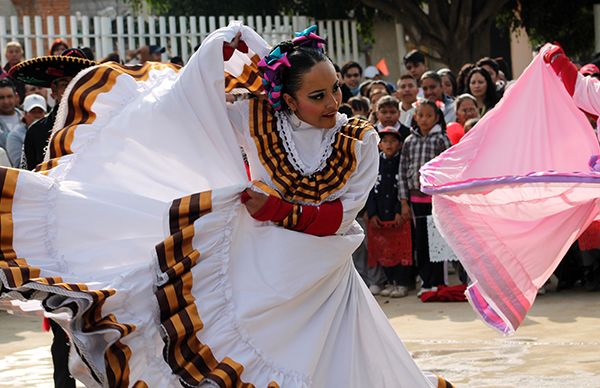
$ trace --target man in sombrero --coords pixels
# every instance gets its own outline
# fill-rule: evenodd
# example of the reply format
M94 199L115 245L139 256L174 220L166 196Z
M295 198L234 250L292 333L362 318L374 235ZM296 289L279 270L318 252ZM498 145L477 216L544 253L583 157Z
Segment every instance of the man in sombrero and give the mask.
M24 142L24 149L22 167L32 170L43 161L45 152L56 118L61 99L70 81L83 69L96 65L97 63L88 59L80 49L69 49L58 55L37 57L17 64L9 69L9 76L26 84L39 86L51 89L51 94L57 103L48 115L36 122L28 129ZM55 387L75 388L75 380L71 377L68 367L69 346L68 338L59 325L50 320L49 322L54 336L51 350L54 367L54 381Z
M69 49L58 55L37 57L17 64L9 70L9 76L26 84L39 86L51 89L51 95L57 103L47 116L33 124L27 132L24 143L24 153L22 166L30 170L34 169L37 165L43 161L46 147L53 128L61 98L71 79L84 69L98 64L87 58L83 51L76 49Z

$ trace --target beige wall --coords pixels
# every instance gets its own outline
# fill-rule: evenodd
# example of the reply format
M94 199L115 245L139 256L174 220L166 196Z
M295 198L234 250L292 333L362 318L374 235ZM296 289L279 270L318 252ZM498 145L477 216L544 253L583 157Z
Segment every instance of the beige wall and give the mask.
M375 22L374 30L375 42L367 58L365 66L374 65L383 58L385 59L390 73L388 77L384 77L385 80L395 84L400 75L404 70L401 59L406 51L404 43L402 39L404 35L401 26L397 28L397 24L392 21L385 21L379 20Z
M511 52L512 64L513 78L515 79L519 77L532 60L532 47L529 41L528 35L524 29L520 29L511 33Z

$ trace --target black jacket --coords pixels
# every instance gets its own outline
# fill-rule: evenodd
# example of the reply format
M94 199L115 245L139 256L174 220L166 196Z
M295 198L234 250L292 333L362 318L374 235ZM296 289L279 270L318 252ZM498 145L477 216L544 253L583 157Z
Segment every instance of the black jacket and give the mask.
M375 185L369 195L367 202L367 213L369 218L377 215L381 221L390 221L394 220L396 214L401 214L401 204L398 198L398 179L400 159L400 152L390 159L385 158L381 153L379 163L379 174Z
M25 168L31 170L33 170L37 165L43 161L46 149L56 118L58 107L58 103L48 115L37 121L30 126L27 132L24 142Z

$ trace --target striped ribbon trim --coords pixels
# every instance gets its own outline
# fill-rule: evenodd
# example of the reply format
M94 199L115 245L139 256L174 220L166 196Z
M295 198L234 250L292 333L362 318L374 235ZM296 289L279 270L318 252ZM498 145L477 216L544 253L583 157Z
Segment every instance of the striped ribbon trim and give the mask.
M254 94L261 94L263 90L262 83L262 79L257 65L261 58L256 55L252 55L250 64L244 64L240 75L235 76L225 70L225 91L229 92L237 88L242 88L247 90Z
M302 209L301 205L295 204L293 204L293 206L292 210L286 218L280 222L276 223L279 225L285 228L289 229L293 229L297 226L301 213L301 209Z
M276 128L276 119L273 111L269 104L263 100L253 99L250 103L250 116L249 120L250 132L257 148L261 163L280 192L287 201L298 202L320 203L339 190L343 188L349 178L355 171L358 163L355 152L356 143L362 140L366 133L373 129L372 125L365 121L355 118L349 120L336 135L332 146L333 150L324 168L310 176L305 176L295 169L288 159L283 143Z
M198 386L203 379L208 379L222 388L249 388L254 386L240 379L245 367L228 357L218 362L210 347L199 340L197 334L204 326L196 306L196 302L191 290L193 286L193 276L190 270L202 255L191 245L195 233L194 221L212 211L211 192L209 191L174 200L170 208L169 213L170 236L156 246L159 267L168 278L167 282L158 288L155 295L158 301L164 342L163 357L185 386Z
M436 375L437 379L438 379L437 388L454 388L454 386L449 382L443 378L439 376Z
M48 148L50 160L37 165L35 171L45 174L58 165L58 160L63 156L74 153L71 148L76 130L79 126L94 123L97 114L91 108L99 95L110 91L114 86L119 75L128 75L140 82L147 80L151 70L161 70L167 68L179 71L178 67L174 65L149 62L143 65L127 66L111 62L97 66L89 71L77 81L67 97L67 116L63 128L55 132L50 139Z
M9 291L21 293L24 297L31 296L31 289L35 289L52 294L64 295L66 290L70 296L82 298L84 295L91 299L90 305L82 314L82 331L86 333L93 333L103 331L107 329L118 330L121 339L135 330L135 325L119 323L113 314L102 316L102 309L108 297L115 295L115 290L89 290L86 284L80 283L66 283L59 277L40 277L41 269L28 265L26 258L18 258L13 246L13 237L14 227L12 217L12 207L19 171L15 169L0 168L0 185L1 189L0 206L0 271L3 275L2 289ZM132 351L117 339L104 353L106 381L110 387L129 387L129 361ZM76 349L91 372L94 379L101 385L103 379L96 374L89 361L85 358L80 350ZM67 306L71 309L74 317L79 314L78 305L73 303ZM43 299L42 303L47 310L51 310Z

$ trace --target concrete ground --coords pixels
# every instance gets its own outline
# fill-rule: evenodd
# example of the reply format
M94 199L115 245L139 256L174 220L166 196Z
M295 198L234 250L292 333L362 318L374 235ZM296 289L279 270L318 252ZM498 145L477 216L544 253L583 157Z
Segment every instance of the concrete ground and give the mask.
M421 368L442 375L458 387L530 388L545 387L600 387L600 293L588 293L582 290L571 290L539 296L523 325L514 336L502 337L479 320L467 303L422 303L415 296L414 292L402 299L377 298L391 323ZM0 311L0 387L52 387L52 369L49 349L51 334L42 332L40 318L14 317Z

